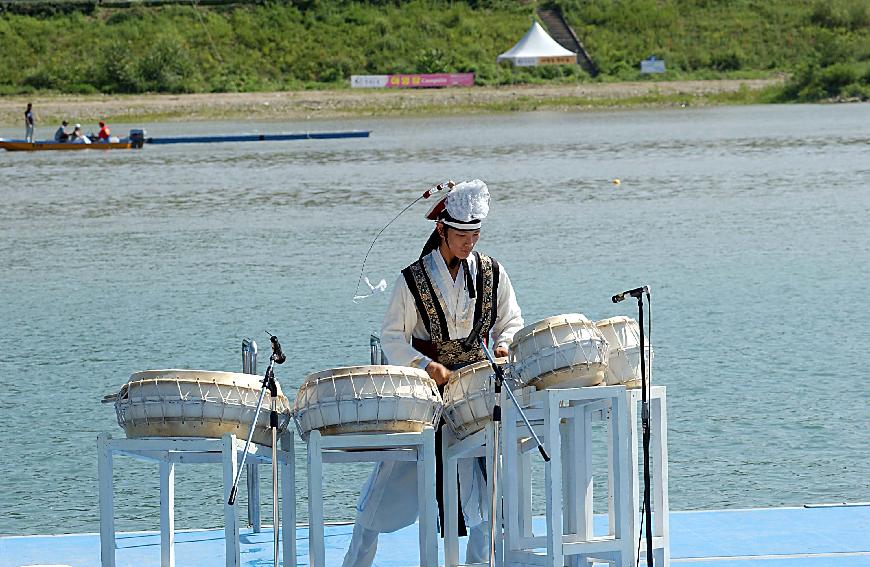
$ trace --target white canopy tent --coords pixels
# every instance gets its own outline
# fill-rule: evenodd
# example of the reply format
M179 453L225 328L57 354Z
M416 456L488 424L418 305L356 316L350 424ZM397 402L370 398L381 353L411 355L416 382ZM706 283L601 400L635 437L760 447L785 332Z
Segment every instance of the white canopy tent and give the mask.
M576 64L576 54L557 43L541 26L538 22L534 21L525 35L509 50L498 56L497 62L510 61L516 66L531 66L553 64Z

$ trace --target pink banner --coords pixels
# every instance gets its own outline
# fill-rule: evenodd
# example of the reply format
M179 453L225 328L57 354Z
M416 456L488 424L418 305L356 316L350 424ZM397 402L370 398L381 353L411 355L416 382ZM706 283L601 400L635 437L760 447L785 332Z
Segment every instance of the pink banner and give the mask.
M425 88L459 86L474 86L474 73L444 73L442 74L399 74L389 75L386 86L390 88Z

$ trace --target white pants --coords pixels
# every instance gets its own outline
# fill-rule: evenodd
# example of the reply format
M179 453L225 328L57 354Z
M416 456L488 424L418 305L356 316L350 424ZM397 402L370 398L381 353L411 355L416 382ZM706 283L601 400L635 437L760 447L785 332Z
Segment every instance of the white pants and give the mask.
M26 127L25 140L28 142L33 142L34 140L34 126L29 124Z
M376 554L379 532L363 528L358 521L354 526L351 542L341 567L370 567L373 563ZM489 523L485 521L476 526L468 529L468 538L466 548L466 556L465 563L480 563L487 562L489 558L489 540L490 532Z
M372 565L376 552L379 533L391 533L414 523L418 514L416 462L389 461L377 464L361 492L352 539L343 563L344 567L368 567ZM487 558L489 543L488 511L485 506L486 496L486 481L477 459L460 459L458 473L460 484L460 505L469 534L466 563L483 561Z

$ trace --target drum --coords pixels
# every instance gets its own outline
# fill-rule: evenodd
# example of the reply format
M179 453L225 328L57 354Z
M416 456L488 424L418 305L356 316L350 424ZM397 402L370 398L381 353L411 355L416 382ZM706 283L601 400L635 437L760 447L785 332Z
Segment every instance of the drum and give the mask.
M608 361L608 343L594 323L581 314L564 314L546 318L525 327L516 334L510 347L510 356L514 374L521 382L536 386L539 390L549 388L567 388L593 386L603 382Z
M641 387L640 360L640 339L639 326L636 320L626 316L619 316L598 321L595 324L609 343L609 360L605 375L607 385L622 384L629 388L637 388ZM647 369L652 357L652 352L650 345L646 345Z
M463 439L482 429L491 421L492 412L496 401L494 391L494 373L488 360L483 360L452 372L444 392L444 416L454 432L457 439ZM505 377L504 386L514 389L522 386L513 378L507 356L495 359L497 364L505 368Z
M421 369L388 365L372 365L329 369L308 376L297 394L293 415L303 436L315 428L325 435L351 433L419 432L426 426L434 426L440 416L443 403L435 382Z
M219 438L227 432L247 440L262 385L262 378L255 375L216 371L168 369L138 372L133 374L114 399L118 422L129 438L158 436ZM269 427L271 396L266 390L253 438L256 443L271 446L271 433ZM289 402L278 387L279 432L285 430L290 420Z

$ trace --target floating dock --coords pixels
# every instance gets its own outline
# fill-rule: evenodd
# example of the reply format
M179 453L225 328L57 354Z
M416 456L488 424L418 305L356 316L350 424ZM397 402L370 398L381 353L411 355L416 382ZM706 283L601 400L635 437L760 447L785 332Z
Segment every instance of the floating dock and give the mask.
M370 131L360 130L328 132L312 132L277 134L247 134L225 135L191 136L165 137L145 137L145 143L158 145L204 143L248 142L267 141L282 141L316 139L320 140L327 139L366 138L370 136Z
M671 564L683 567L870 567L870 502L852 505L845 505L712 511L670 512ZM71 567L100 567L100 542L98 533L54 536L16 536L0 537L0 567L18 567L30 565L67 565ZM179 566L220 567L225 566L223 529L176 531L175 564ZM160 536L156 531L117 534L116 566L121 567L158 567L160 563ZM375 565L379 567L406 567L417 564L417 527L411 526L393 533L381 535ZM264 528L259 534L246 529L240 533L242 565L246 567L272 566L272 530ZM352 524L326 526L326 565L339 567L351 537ZM308 530L301 526L297 531L297 565L308 565ZM596 533L606 530L607 516L596 516ZM543 518L536 518L535 531L543 530ZM282 560L282 566L294 565ZM464 543L459 548L464 556Z

